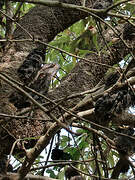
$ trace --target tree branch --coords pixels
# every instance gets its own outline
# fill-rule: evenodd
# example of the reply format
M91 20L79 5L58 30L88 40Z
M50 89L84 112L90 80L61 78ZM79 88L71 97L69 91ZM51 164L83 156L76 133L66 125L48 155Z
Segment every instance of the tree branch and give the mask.
M46 177L48 176L38 176L30 174L26 174L28 175L23 179L25 180L29 179L30 180L55 180L57 179ZM7 173L7 175L1 175L0 173L0 180L6 179L11 180L18 180L18 174L14 173Z
M109 7L106 9L96 9L88 8L84 6L78 6L73 4L63 3L59 1L54 1L48 0L50 1L40 0L24 0L24 2L36 4L38 4L50 7L56 7L67 8L74 9L78 10L77 9L84 12L93 13L100 16L100 15L105 14L111 16L113 16L125 19L125 20L128 19L135 20L135 18L127 15L115 14L109 12L109 11L118 6L122 4L133 0L123 0L119 2L117 2L113 5ZM21 2L21 0L11 0L9 1L17 2Z

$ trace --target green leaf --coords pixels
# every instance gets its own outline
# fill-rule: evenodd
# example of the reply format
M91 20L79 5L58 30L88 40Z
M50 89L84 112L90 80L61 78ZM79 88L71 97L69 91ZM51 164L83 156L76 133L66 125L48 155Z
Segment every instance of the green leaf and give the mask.
M48 169L47 168L46 173L50 174L51 179L52 178L56 178L56 176L53 170L52 169Z

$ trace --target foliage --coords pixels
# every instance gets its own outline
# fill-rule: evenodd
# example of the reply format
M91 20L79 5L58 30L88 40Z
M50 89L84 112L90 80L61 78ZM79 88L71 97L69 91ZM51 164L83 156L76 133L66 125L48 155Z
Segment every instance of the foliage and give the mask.
M103 30L108 27L103 23L99 24L98 20L92 17L89 17L74 24L63 32L59 33L52 42L48 44L57 48L57 50L49 47L47 48L46 59L46 63L58 63L61 67L58 75L58 79L61 80L65 75L69 74L79 60L77 56L86 57L84 56L91 53L98 55L107 53L107 47L110 47L114 44L111 42L106 42L104 47L99 41L99 37L101 37ZM66 131L62 130L60 134L60 140L56 140L58 135L55 136L55 141L53 144L54 148L58 142L59 148L71 155L71 160L75 161L79 161L83 162L85 160L96 158L101 160L101 154L100 150L103 152L104 158L108 158L106 162L109 168L109 172L111 175L112 170L116 163L119 158L117 151L108 149L107 143L103 138L99 137L99 142L103 142L102 143L100 148L97 140L93 141L93 133L87 130L79 128L72 128L73 131L79 134L78 136L68 133L68 135ZM24 16L34 5L32 4L24 3L20 6L20 2L12 3L13 14L15 15L19 8L19 12L15 18L18 20ZM121 14L130 15L134 17L135 6L133 6L134 2L130 1L132 2L125 4L119 6L111 11L114 13L120 12ZM64 179L64 166L58 165L47 169L45 173L49 175L52 178L57 178ZM107 17L104 21L108 23L113 27L116 28L117 25L126 23L118 17ZM0 13L0 23L1 25L0 34L4 39L6 35L5 26L6 22L6 18ZM95 172L96 170L96 161L91 161L86 165L90 167L90 171ZM32 166L36 169L39 165L40 161L46 160L47 154L46 152L45 159L42 155L34 162L38 165ZM125 68L131 57L130 52L123 60L123 66ZM80 163L77 167L88 174L86 167L85 169L84 163ZM53 87L57 87L59 84L59 80L53 79ZM99 167L101 175L104 176L104 172L102 167L103 163ZM41 174L42 170L34 170L34 174ZM48 153L51 152L52 148L50 144L47 148ZM90 127L89 123L83 123L81 124ZM121 178L127 177L127 175L121 174ZM71 54L70 55L61 51L61 49ZM3 11L6 7L4 4ZM119 67L118 63L115 67ZM117 0L113 1L116 2L120 2ZM72 56L73 53L76 56ZM51 165L54 162L50 162ZM15 167L18 167L18 163ZM129 175L131 172L129 170ZM96 152L96 148L98 149Z

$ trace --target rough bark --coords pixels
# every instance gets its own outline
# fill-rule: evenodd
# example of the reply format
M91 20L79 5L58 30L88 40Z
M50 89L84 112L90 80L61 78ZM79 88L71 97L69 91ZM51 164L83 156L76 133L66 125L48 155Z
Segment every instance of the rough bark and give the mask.
M88 14L80 11L56 7L48 7L39 5L33 8L24 16L20 22L20 25L32 35L34 39L38 39L42 40L47 43L53 40L54 38L57 34L70 26L81 19L84 19L87 15ZM17 27L14 33L14 37L15 39L26 38L30 38L26 32L27 31L21 31L23 30L19 27ZM33 43L28 43L28 42L24 44L17 43L17 48L19 48L21 50L25 48L25 50L29 51L29 49L31 49L33 45ZM81 1L76 1L70 0L68 3L72 4L81 5ZM87 3L87 7L90 7L91 5L91 1L88 0ZM67 2L66 0L61 1L63 2Z
M48 176L35 176L31 174L29 174L23 179L25 180L29 179L30 180L55 180L57 179L46 177ZM17 180L18 179L18 175L14 173L9 173L6 175L2 175L1 173L0 178L0 180L5 180L3 179L10 180Z
M120 40L111 47L111 53L107 51L105 55L97 56L90 54L85 58L89 61L81 60L77 63L75 67L63 80L59 86L52 91L46 95L53 100L70 95L74 93L82 92L90 89L96 86L104 75L108 68L107 66L102 66L95 63L91 63L90 60L108 65L113 65L117 63L128 53L127 48L123 45ZM52 119L48 123L49 116L43 111L39 109L34 112L32 117L37 119L34 121L30 119L17 119L5 118L3 119L10 122L5 124L2 120L2 125L0 131L0 139L2 143L0 145L0 153L9 153L11 149L13 142L17 139L27 137L34 137L45 134L41 142L42 142L41 146L39 149L40 143L33 148L33 152L27 157L24 163L24 169L21 169L20 174L25 169L29 170L31 164L38 155L47 145L50 141L51 137L55 134L57 130L61 128L59 124L53 123ZM83 12L73 10L54 7L53 8L42 6L36 6L27 13L20 21L21 26L29 32L34 38L39 39L47 43L51 41L57 34L73 24L79 20L84 18L88 15ZM13 48L9 49L6 55L2 57L1 63L1 67L0 72L7 74L15 80L19 80L17 73L17 69L20 65L26 56L29 51L34 48L38 44L31 43L27 41L22 43L18 42L13 44ZM15 90L9 85L1 79L0 94L1 100L0 105L1 109L0 112L11 115L15 115L18 113L17 110L8 100L9 95ZM28 34L19 27L17 27L14 33L14 39L29 38ZM82 98L76 98L73 100L69 100L62 103L62 106L66 108L72 108L79 103ZM86 109L88 110L91 104L87 103L83 103L86 105L81 109ZM55 110L54 113L57 118L61 116L57 110ZM73 2L80 5L82 3L78 0L69 2L69 4ZM90 7L91 6L90 1L87 1L87 6ZM112 37L115 37L114 33L112 32ZM46 121L39 121L40 118ZM109 34L108 29L105 34ZM29 116L28 112L25 116ZM27 160L31 162L27 164ZM32 158L31 155L35 154ZM33 146L34 142L33 144L28 146Z
M42 6L37 6L32 9L24 16L20 22L21 26L28 31L31 35L44 41L44 42L48 42L52 40L58 33L71 25L77 21L88 16L84 12L69 10L71 9L66 9L54 7L53 8ZM104 75L108 68L104 66L99 65L86 61L82 60L77 63L75 67L67 77L63 79L62 83L58 87L47 95L52 99L56 99L60 97L64 97L78 92L82 92L89 89L93 88L99 81ZM23 43L17 42L19 43L14 44L14 48L11 48L7 53L1 60L5 62L2 66L1 71L6 73L15 80L19 80L17 76L16 71L24 57L26 57L27 51L30 51L35 45L32 43L27 42ZM40 122L38 120L33 122L24 120L13 120L13 118L11 123L4 125L4 135L0 138L3 138L7 132L5 131L9 131L12 135L12 139L35 136L39 136L44 128L44 133L45 131L44 125ZM108 53L99 57L91 54L87 56L87 59L91 60L94 62L98 62L109 65L112 65L120 61L123 56L122 52L128 52L126 51L119 51L118 55L118 49L122 44L122 42L118 42L112 46L112 54ZM6 105L5 107L1 102L1 113L16 114L17 109L10 103L7 101L9 96L13 90L11 87L6 85L8 84L2 81L1 92L0 96L2 97L4 102ZM14 39L23 38L28 38L28 34L19 27L17 27L14 33ZM80 97L73 100L75 101L67 101L61 105L67 108L72 108L80 101ZM38 112L39 116L44 119L50 118L42 112ZM5 142L3 141L4 144L1 145L2 152L6 150L2 148L5 147ZM81 5L81 2L77 1L73 3ZM91 6L89 1L87 1L87 6ZM46 126L50 126L49 122ZM25 128L25 133L23 129L23 128ZM35 116L34 112L33 119ZM57 118L59 115L57 113Z
M85 18L87 14L83 13L79 11L74 11L69 9L57 8L53 8L42 6L37 6L32 9L24 16L20 22L21 26L31 34L34 38L38 38L44 41L44 42L48 42L52 40L58 33L71 25L80 19ZM17 121L12 119L12 122L3 125L5 130L2 129L1 138L6 140L1 143L1 152L9 153L12 145L13 140L10 145L8 144L9 148L5 147L7 140L9 136L5 137L6 131L10 130L10 136L12 135L12 139L27 137L35 136L39 136L45 129L45 125L38 120L33 122L30 120L29 122L25 120L17 120ZM11 49L9 49L0 62L5 62L1 67L1 72L5 73L14 79L20 81L17 75L17 70L20 65L28 53L36 45L33 43L26 42L24 43L15 43ZM1 103L1 113L12 114L16 114L17 109L9 102L8 98L12 93L13 89L4 82L2 80L1 91L1 98L3 99L3 103ZM28 34L24 30L23 32L21 28L17 27L14 33L14 39L23 38L28 38ZM36 117L43 119L49 119L49 117L39 110L37 110L41 112L36 113ZM82 3L76 0L75 4L80 4ZM72 4L72 1L68 2ZM50 122L49 124L46 126L50 126ZM30 131L32 133L26 133ZM35 115L32 116L35 117ZM7 149L7 151L4 150Z

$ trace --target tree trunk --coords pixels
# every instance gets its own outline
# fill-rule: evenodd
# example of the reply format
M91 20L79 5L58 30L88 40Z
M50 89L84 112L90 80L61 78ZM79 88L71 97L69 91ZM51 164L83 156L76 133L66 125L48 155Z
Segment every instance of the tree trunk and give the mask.
M28 53L29 52L40 44L34 43L34 39L38 39L46 43L52 41L57 34L70 26L81 19L83 19L89 15L78 10L67 9L55 7L35 6L24 16L22 18L19 23L26 31L17 26L13 36L16 39L21 39L30 38L29 33L33 38L33 42L26 41L13 43L12 47L6 51L6 55L2 57L1 62L0 72L5 73L11 77L13 81L14 80L20 81L17 74L17 70L20 65ZM98 56L90 54L86 56L87 60L80 60L76 65L72 71L65 77L59 86L51 91L46 95L52 100L54 100L74 94L88 90L96 86L104 75L107 70L109 66L105 66L106 65L113 65L119 62L128 52L120 40L110 48L112 52L107 52ZM1 119L0 138L1 143L0 146L0 154L4 153L9 154L14 141L17 139L35 137L46 134L46 141L40 149L32 160L38 156L38 153L44 149L50 141L50 140L61 127L57 124L50 120L50 116L48 115L40 109L33 110L32 116L28 111L26 115L28 118L21 119L22 118L6 117L3 116ZM17 89L12 87L4 80L3 76L0 76L1 81L0 88L0 95L1 99L0 105L1 109L0 113L11 115L11 116L16 115L19 113L12 103L9 103L8 97ZM79 103L82 98L78 97L73 100L68 100L62 103L63 108L72 108ZM71 0L67 2L73 4L81 5L81 1L77 0ZM28 145L24 146L27 148L35 146L35 142L31 141ZM56 117L60 117L59 111L55 110L54 113ZM91 1L87 0L86 6L91 8ZM50 127L52 128L48 135L46 132ZM106 34L110 34L110 31L106 30ZM100 63L106 64L103 66L102 67ZM29 118L29 114L34 120ZM111 36L114 37L113 31ZM85 108L89 109L89 106L85 107ZM30 168L29 164L27 168ZM48 110L50 107L48 105Z

